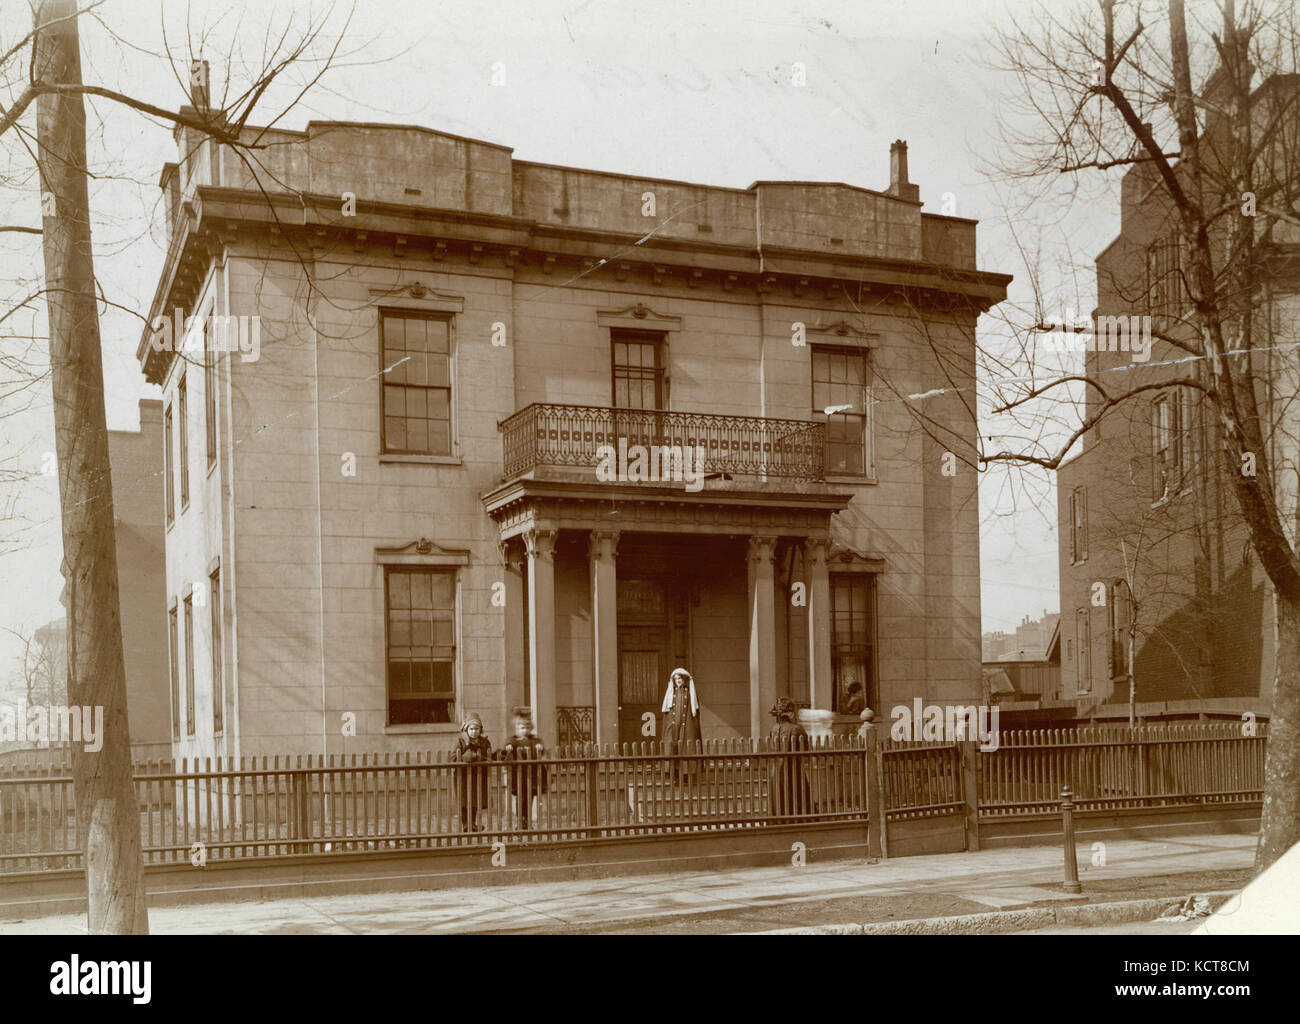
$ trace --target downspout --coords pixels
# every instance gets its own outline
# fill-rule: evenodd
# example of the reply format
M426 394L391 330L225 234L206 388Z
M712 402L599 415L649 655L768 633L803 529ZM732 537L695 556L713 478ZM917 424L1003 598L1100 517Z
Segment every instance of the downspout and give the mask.
M320 433L319 384L319 335L311 309L314 305L315 284L312 280L312 290L308 297L308 317L313 345L313 394L315 474L317 509L318 563L318 609L319 662L321 697L322 759L326 758L328 729L327 720L326 662L324 651L325 637L325 619L323 573L323 544ZM314 276L314 264L309 274Z
M763 286L763 276L765 265L762 237L761 184L755 186L755 223L756 249L758 257L758 286L757 290L759 309L759 378L760 418L766 420L766 390L765 367L766 325L765 292ZM762 482L767 483L767 475L765 470L762 475Z
M230 657L228 663L230 686L228 708L223 708L223 724L227 732L226 752L228 756L242 757L241 720L239 712L238 597L235 532L236 528L234 493L236 483L234 469L234 420L233 415L234 361L228 343L223 354L226 372L225 405L226 442L224 455L223 480L226 502L225 558L221 566L222 587L229 595L229 643ZM224 250L222 261L222 302L226 320L228 337L231 312L230 303L229 250ZM218 430L219 453L221 435Z

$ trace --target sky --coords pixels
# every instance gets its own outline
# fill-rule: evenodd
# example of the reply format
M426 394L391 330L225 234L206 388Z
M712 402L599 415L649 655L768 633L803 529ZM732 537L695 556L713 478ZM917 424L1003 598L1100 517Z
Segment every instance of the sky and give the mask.
M138 2L105 0L81 26L84 79L173 110L185 101L178 75L161 55L168 46L182 69L189 60L186 40L210 62L215 92L229 76L238 88L261 63L267 24L299 30L313 14L326 18L318 50L338 42L336 64L278 124L300 130L312 118L420 125L511 146L517 159L742 188L760 179L826 180L882 190L888 185L890 142L907 139L911 177L927 210L979 219L979 268L1014 275L1012 299L1030 302L1015 218L1007 214L1008 185L989 178L987 166L998 159L998 121L1017 85L1008 74L990 68L989 34L1038 5L1037 0L848 0L844 2L749 0L606 2L386 0L345 5ZM159 395L144 379L134 356L143 314L152 298L163 256L157 180L163 162L177 158L169 125L109 101L91 100L88 111L96 269L106 296L122 308L106 308L101 321L109 428L136 429L139 399ZM1058 608L1054 489L1045 474L1027 501L1024 483L995 468L980 479L983 630L1004 629ZM0 509L18 510L18 532L0 536L0 627L26 632L62 614L57 477L38 475L0 497ZM54 445L48 381L17 396L0 394L0 464L36 473ZM1111 201L1068 212L1048 229L1047 241L1085 268L1118 230L1118 189ZM39 201L28 158L9 141L0 200L0 224L39 224ZM30 281L41 262L38 237L0 233L0 297L6 300ZM0 53L16 43L31 21L23 0L0 0ZM269 116L279 115L308 71L304 65L265 100ZM0 628L0 682L11 672L17 641ZM4 67L0 103L9 105L16 71ZM981 320L981 342L996 345L996 322ZM43 330L43 308L24 321L35 336ZM793 87L790 69L802 63L807 85Z

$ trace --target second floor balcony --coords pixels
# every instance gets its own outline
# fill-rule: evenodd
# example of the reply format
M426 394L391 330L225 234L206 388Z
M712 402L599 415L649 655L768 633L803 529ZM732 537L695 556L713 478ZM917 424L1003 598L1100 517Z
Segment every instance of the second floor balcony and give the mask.
M542 403L534 403L501 422L505 479L520 477L545 467L597 471L617 467L622 481L633 482L663 479L663 467L680 457L691 472L701 473L705 479L763 481L773 479L814 483L824 480L826 468L826 426L818 422L689 412ZM660 476L641 476L636 469L623 475L645 451L648 465L659 469Z

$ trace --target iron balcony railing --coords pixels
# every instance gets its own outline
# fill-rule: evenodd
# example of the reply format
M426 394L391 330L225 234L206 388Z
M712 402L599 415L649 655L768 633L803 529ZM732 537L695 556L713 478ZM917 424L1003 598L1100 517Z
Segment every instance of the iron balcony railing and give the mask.
M564 467L597 467L607 455L602 448L618 450L622 440L630 451L633 446L678 448L691 453L702 448L705 475L771 477L817 482L825 477L826 425L808 421L686 412L542 403L532 403L500 423L505 474L508 479L541 466Z

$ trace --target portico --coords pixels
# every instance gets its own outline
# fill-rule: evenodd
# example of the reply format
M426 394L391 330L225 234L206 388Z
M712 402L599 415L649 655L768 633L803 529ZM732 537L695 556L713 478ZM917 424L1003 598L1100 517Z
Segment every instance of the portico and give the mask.
M698 493L658 486L599 483L591 479L520 478L502 485L484 497L485 509L497 525L506 564L521 577L522 629L507 631L524 637L526 671L513 688L534 710L544 740L584 738L603 744L654 739L646 714L654 717L671 668L682 663L696 675L705 709L707 735L763 735L767 730L766 712L778 695L794 692L814 707L830 707L832 689L827 548L832 514L846 506L850 497L822 484L787 484L777 493L712 480ZM589 735L558 737L569 709L592 708ZM790 565L798 554L798 579L788 583L776 564Z

